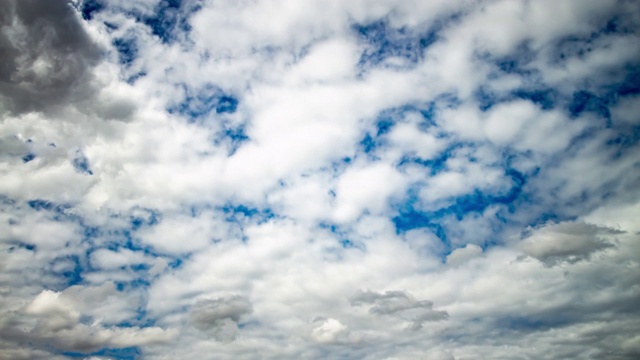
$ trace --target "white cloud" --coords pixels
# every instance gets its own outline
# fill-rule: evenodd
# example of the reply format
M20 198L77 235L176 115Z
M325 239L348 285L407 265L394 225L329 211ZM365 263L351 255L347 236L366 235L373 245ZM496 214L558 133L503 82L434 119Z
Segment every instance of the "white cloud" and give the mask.
M482 248L476 245L472 244L468 244L463 247L457 249L447 256L447 264L454 265L454 266L463 263L472 259L478 257L478 255L482 254Z
M144 359L199 359L318 358L417 359L511 358L515 353L528 358L627 358L640 351L637 340L638 214L637 61L638 4L621 1L350 1L280 0L183 2L170 10L166 1L105 1L83 21L82 2L53 1L47 5L9 0L0 29L0 44L7 60L0 68L0 302L0 359L66 359L65 352L117 357L119 349L135 351ZM172 36L161 39L164 25Z
M337 341L340 336L344 334L348 333L348 328L338 320L330 318L325 319L318 319L313 323L320 323L312 330L312 337L317 341L321 343L331 343Z
M383 212L387 205L389 198L394 195L401 195L404 191L404 180L402 176L399 172L389 165L380 163L381 164L374 164L360 168L354 166L349 169L340 177L336 186L336 209L333 217L340 222L346 222L353 221L365 210L375 214ZM375 179L375 181L370 181L370 179Z

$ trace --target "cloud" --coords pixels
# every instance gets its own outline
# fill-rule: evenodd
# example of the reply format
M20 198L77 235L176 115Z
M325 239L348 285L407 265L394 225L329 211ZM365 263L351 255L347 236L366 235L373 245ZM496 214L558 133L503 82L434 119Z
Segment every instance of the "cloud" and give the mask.
M47 111L69 101L81 101L94 92L91 69L100 60L100 50L84 29L72 7L65 1L8 1L3 5L2 21L4 25L0 34L0 41L2 48L3 65L0 69L0 79L3 108L14 113L22 113L32 111Z
M28 345L44 351L66 351L88 353L104 348L123 348L140 345L157 344L169 341L175 334L157 327L131 327L105 326L102 322L109 323L109 317L121 316L110 312L121 310L118 305L123 306L114 298L117 294L113 284L106 283L102 286L94 287L76 286L68 288L62 292L46 290L37 295L31 302L18 311L3 314L3 323L0 329L4 338L20 346ZM107 304L108 300L113 300L117 304Z
M482 248L476 245L468 244L465 246L457 249L447 256L447 261L446 259L447 264L454 265L454 266L470 260L476 257L482 253Z
M593 254L615 246L615 243L610 239L611 235L622 234L622 231L604 227L599 227L592 224L564 222L564 223L547 225L539 229L533 230L522 242L520 246L526 254L531 256L547 264L553 265L561 261L575 262L588 259Z
M397 316L412 322L411 329L418 330L422 328L424 322L433 321L445 320L449 317L446 311L438 311L432 309L433 303L426 300L415 300L413 297L402 291L387 291L383 293L378 293L367 290L361 290L351 297L350 302L352 306L368 305L372 305L369 309L370 313L376 315L388 315Z
M321 343L330 343L338 341L340 337L348 333L348 328L338 320L331 318L318 318L313 322L319 324L313 328L312 337L317 341Z
M397 359L534 358L635 358L638 353L638 290L640 175L638 124L638 3L631 1L368 1L265 0L237 1L6 0L0 14L0 124L0 358L51 359L87 358L194 359L334 358Z
M246 299L240 296L231 296L226 298L206 299L198 300L191 308L190 315L193 326L202 331L212 334L217 340L226 341L234 340L236 336L238 323L241 316L252 313L252 307L250 302Z

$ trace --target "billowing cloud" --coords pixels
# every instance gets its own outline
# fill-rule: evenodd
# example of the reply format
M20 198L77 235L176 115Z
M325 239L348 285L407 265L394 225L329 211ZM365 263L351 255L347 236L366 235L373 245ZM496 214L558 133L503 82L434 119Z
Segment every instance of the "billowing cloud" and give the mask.
M640 352L639 332L640 190L639 130L640 8L637 2L612 0L376 1L259 0L255 1L163 0L2 0L0 8L0 264L0 359L327 359L418 359L583 358L634 359Z
M607 228L598 227L592 224L580 223L559 223L561 224L548 225L537 230L533 230L521 244L524 253L549 264L554 264L558 262L565 261L574 262L587 259L593 254L615 246L614 242L604 236L624 233L623 231Z
M412 322L412 329L415 330L422 328L422 322L443 320L447 319L448 315L446 311L437 311L432 309L433 303L427 300L416 300L411 296L402 291L387 291L384 293L378 293L366 290L357 293L352 297L350 302L353 306L366 305L371 305L369 312L375 315L389 315L398 316Z
M28 304L21 309L3 314L3 323L0 329L4 339L13 342L14 346L21 347L28 353L30 348L48 353L51 348L72 352L86 353L106 348L124 348L142 345L166 343L176 336L173 330L167 331L157 327L146 327L114 326L118 318L127 317L123 312L127 306L122 299L118 299L117 292L113 283L106 283L96 287L74 286L70 287L61 292L45 290L39 294Z
M68 2L62 0L48 1L35 0L21 1L8 1L3 1L2 20L2 29L0 33L1 53L3 60L0 70L0 100L4 111L9 111L17 114L34 111L51 111L68 104L86 101L93 101L92 95L97 91L92 69L99 62L101 49L91 38L79 20L78 15Z
M190 315L193 326L202 331L211 332L216 339L221 340L234 340L237 330L237 326L241 316L252 312L252 307L250 302L246 299L239 296L232 296L227 298L207 299L199 300L192 306Z

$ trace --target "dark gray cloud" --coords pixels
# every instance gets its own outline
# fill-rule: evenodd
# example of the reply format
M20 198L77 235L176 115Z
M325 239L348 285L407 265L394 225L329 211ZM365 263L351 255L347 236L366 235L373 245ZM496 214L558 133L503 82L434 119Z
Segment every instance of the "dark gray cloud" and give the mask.
M193 306L191 310L191 320L194 327L212 335L218 340L225 341L230 341L236 338L237 324L242 316L252 312L252 305L246 298L239 296L231 296L213 299L205 299L197 301Z
M40 353L71 351L82 353L89 353L104 348L123 348L147 344L165 343L172 338L172 334L156 327L141 328L136 326L128 327L110 326L104 317L119 311L116 304L121 300L115 297L118 295L114 283L105 283L98 287L85 286L71 286L61 292L46 290L39 293L31 302L13 310L8 310L0 313L0 354L12 349L17 351L10 358L53 358L53 356L45 356Z
M34 111L46 111L54 109L71 100L89 99L94 92L90 70L97 64L101 54L99 47L92 41L82 26L79 18L72 6L66 0L0 0L0 68L0 106L3 110L16 114Z
M535 258L543 262L548 265L554 265L562 261L573 262L589 259L592 254L613 247L614 243L606 236L624 233L614 229L578 222L566 222L547 226L536 230L527 237L521 244L522 249L526 254Z
M403 291L387 291L383 293L379 293L366 290L360 290L350 300L352 306L371 305L369 312L374 315L387 315L396 316L412 322L411 329L416 330L422 328L423 322L444 320L448 318L448 313L444 311L433 310L433 302L426 300L417 300L410 295Z

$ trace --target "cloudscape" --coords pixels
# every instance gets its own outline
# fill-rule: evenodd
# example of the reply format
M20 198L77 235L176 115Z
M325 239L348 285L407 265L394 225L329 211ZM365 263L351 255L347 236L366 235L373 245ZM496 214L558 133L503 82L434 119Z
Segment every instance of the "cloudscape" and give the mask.
M639 359L640 350L640 1L625 0L0 0L0 359L436 359Z

